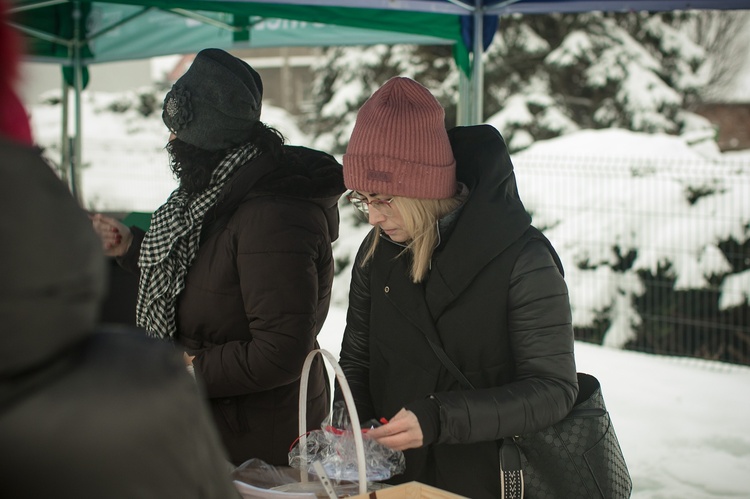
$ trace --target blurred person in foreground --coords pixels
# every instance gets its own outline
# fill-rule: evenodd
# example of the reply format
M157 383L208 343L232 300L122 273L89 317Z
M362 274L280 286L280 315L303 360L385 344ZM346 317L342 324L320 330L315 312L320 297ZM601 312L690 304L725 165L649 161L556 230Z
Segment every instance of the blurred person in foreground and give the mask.
M136 322L154 336L175 343L185 350L185 360L207 391L215 421L233 463L239 465L253 457L274 465L288 465L288 449L298 436L299 379L306 354L318 347L317 336L328 314L334 270L332 243L338 236L338 201L345 189L341 165L330 155L310 149L285 145L279 132L260 121L263 86L259 74L245 62L220 49L204 49L165 97L162 117L171 134L167 148L179 186L153 215L148 233L127 227L110 218L95 214L93 222L108 255L117 257L122 265L140 274ZM308 394L308 429L318 428L330 409L330 389L323 361L318 357L312 369Z
M518 194L511 161L501 135L488 124L445 130L443 108L426 88L412 79L395 77L378 89L360 109L343 162L348 197L374 227L362 244L353 265L347 319L339 360L354 396L361 420L385 417L390 422L367 432L368 437L405 453L407 471L393 483L415 480L475 499L500 497L499 439L542 429L562 419L572 409L578 391L570 304L559 258L546 238L534 228ZM439 359L429 342L439 346L476 389L466 391Z
M196 497L222 499L239 497L230 479L230 467L204 401L191 377L184 371L180 351L145 336L140 330L109 330L95 325L105 290L105 265L99 242L86 215L31 141L29 122L22 107L14 109L15 117L0 124L0 251L0 320L3 342L0 361L0 496L16 499L51 497L83 499ZM19 102L14 94L5 66L0 89L0 102ZM0 22L1 51L12 34L4 20ZM11 53L0 58L4 62L18 59Z

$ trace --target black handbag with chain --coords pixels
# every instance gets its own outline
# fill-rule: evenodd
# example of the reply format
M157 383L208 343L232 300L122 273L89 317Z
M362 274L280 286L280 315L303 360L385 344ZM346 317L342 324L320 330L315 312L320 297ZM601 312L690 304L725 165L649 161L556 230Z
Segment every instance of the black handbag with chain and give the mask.
M533 433L501 439L499 446L501 491L503 499L586 499L612 499L629 498L632 490L632 483L627 466L602 395L599 381L590 374L578 373L579 393L574 407L566 417L546 429ZM466 390L475 388L450 359L441 347L428 338L429 344L442 363Z

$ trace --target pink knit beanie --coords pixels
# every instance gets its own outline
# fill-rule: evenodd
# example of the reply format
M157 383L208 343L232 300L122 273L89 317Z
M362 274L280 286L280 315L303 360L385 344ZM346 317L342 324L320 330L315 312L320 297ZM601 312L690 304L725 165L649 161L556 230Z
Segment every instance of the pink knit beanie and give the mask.
M347 188L365 193L373 193L425 199L440 199L455 196L456 189L455 161L444 123L444 110L428 89L410 78L394 77L388 81L369 98L359 111L343 162L344 181Z

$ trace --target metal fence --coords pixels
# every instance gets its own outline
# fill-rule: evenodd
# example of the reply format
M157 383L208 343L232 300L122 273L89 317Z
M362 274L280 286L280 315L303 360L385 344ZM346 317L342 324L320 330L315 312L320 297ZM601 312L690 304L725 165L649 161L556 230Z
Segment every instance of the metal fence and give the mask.
M513 158L520 195L536 226L543 230L558 251L565 268L577 339L644 352L695 357L750 365L750 154L701 156L687 149L682 152L666 151L663 155L649 151L613 152L612 156L567 156L519 153Z

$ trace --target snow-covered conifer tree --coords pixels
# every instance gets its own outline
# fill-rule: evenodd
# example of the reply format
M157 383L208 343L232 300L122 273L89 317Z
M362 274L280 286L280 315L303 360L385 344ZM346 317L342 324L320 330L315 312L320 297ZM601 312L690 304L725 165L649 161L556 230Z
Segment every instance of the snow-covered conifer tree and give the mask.
M710 125L689 112L712 77L708 62L711 55L701 44L713 49L717 38L730 37L738 32L740 24L728 23L724 31L707 36L706 18L717 13L691 12L657 14L639 13L600 13L510 16L501 18L497 35L484 56L485 76L484 121L497 127L505 137L512 151L522 150L534 142L562 135L579 129L620 128L636 131L678 134ZM322 136L319 145L335 152L343 152L358 108L370 94L390 77L398 74L413 77L430 88L446 108L448 127L454 126L458 99L458 70L452 62L450 47L388 46L380 45L372 47L329 48L321 60L313 92L316 108L308 123L308 130Z

